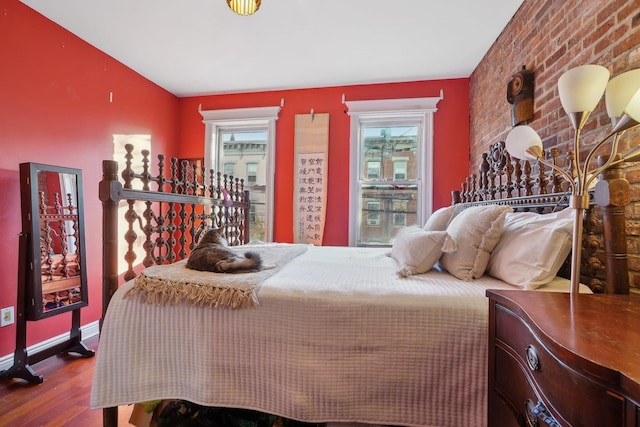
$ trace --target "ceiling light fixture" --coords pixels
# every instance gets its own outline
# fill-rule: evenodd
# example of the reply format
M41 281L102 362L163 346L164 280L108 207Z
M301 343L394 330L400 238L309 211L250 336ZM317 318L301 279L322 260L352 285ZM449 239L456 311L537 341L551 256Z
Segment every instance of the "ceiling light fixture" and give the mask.
M227 0L227 4L232 11L239 15L245 16L254 14L259 8L261 4L261 0Z

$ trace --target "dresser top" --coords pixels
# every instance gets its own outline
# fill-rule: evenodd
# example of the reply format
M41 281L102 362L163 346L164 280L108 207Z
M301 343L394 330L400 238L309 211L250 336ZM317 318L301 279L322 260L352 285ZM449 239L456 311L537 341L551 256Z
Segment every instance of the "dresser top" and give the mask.
M600 295L514 290L487 290L487 296L522 317L540 339L550 350L574 369L585 372L589 375L599 377L602 381L619 388L637 400L640 399L640 296L628 295Z

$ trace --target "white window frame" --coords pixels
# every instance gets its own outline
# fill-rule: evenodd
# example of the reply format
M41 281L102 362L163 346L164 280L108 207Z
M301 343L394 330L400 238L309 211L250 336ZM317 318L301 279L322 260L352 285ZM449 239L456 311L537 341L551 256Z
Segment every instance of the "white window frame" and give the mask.
M350 130L350 196L349 219L349 246L356 246L357 234L360 225L361 211L359 190L362 182L364 162L360 155L360 130L363 123L381 120L391 120L418 119L422 124L417 150L417 175L419 199L417 205L417 218L418 224L422 224L427 216L431 214L433 207L433 132L434 115L437 110L437 104L444 96L442 89L439 97L410 98L378 100L344 101L351 119Z
M267 228L266 233L266 240L269 242L273 241L274 196L275 178L276 126L281 106L215 110L199 110L205 125L205 144L204 155L205 167L216 170L222 170L223 165L219 164L222 157L223 144L218 143L217 136L220 130L227 131L235 129L244 130L254 127L267 127L267 144L266 199L265 220Z

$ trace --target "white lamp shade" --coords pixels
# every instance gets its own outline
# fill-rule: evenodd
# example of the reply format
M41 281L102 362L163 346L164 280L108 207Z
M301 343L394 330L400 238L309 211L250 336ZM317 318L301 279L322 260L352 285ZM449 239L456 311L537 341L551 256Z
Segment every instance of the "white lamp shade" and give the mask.
M638 91L631 99L620 118L616 118L612 117L613 132L618 133L634 127L640 125L640 91Z
M607 85L610 74L607 68L599 65L587 64L569 70L562 75L558 81L558 87L560 99L565 112L569 115L573 113L592 112L595 108L603 94Z
M505 141L505 147L512 157L530 160L536 160L538 155L542 152L542 143L541 139L535 130L530 127L525 125L521 125L513 128L509 133Z
M628 116L636 122L640 124L640 88L630 101L624 111Z
M609 117L615 120L620 118L623 114L629 110L634 111L640 110L640 97L636 96L640 88L640 69L636 69L621 74L611 79L606 88L605 98L607 111Z

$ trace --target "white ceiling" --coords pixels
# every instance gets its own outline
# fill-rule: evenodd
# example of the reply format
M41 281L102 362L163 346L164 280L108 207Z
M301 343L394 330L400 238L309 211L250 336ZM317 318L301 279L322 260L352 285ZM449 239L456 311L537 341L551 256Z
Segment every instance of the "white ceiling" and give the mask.
M228 9L225 0L21 0L27 5L177 96L348 85L468 77L524 0L264 0L257 14L246 17L237 16Z

